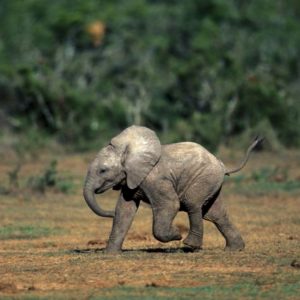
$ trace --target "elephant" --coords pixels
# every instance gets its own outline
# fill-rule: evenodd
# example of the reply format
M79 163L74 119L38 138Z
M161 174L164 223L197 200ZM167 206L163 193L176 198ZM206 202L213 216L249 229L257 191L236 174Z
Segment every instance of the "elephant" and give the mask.
M230 221L221 196L221 191L225 176L236 172L243 168L248 160L250 153L261 140L257 138L249 147L244 159L238 168L231 170L227 170L224 163L199 144L191 142L184 142L162 145L154 131L146 127L132 125L113 138L108 145L101 149L89 166L84 185L83 192L84 199L92 211L99 216L113 218L113 224L105 252L110 253L117 253L122 251L122 245L141 201L151 205L153 216L153 224L152 229L154 237L159 241L166 243L170 241L181 240L182 237L179 230L172 223L178 211L185 211L188 215L190 228L187 236L182 242L193 251L202 249L203 231L203 219L213 222L225 239L226 245L224 250L244 250L245 244L238 230ZM95 200L95 194L100 194L112 188L121 192L114 211L108 211L101 208Z

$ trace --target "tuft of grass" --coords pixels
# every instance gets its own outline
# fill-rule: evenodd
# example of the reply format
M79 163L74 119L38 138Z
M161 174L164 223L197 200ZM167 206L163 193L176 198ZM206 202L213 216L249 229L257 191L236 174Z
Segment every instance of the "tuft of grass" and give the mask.
M49 189L50 189L64 193L69 193L74 189L74 185L72 181L70 179L59 176L57 170L57 161L53 160L41 174L34 176L30 177L27 182L27 187L31 189L31 190L35 192L44 193Z
M48 166L39 174L30 177L24 182L20 180L20 176L21 164L19 163L14 166L12 170L8 171L7 175L8 177L8 183L4 184L0 184L0 195L16 194L24 191L24 188L28 189L31 192L44 193L50 190L56 192L60 192L66 194L68 194L74 191L75 185L72 179L65 176L60 175L57 170L57 160L52 160Z
M5 186L4 185L0 185L0 195L8 195L10 193L9 189Z
M41 226L25 225L9 225L1 227L0 228L0 240L17 239L32 239L49 236L52 235L60 234L65 231L64 230L60 228L53 228Z
M19 162L12 170L8 172L9 181L9 185L10 189L15 188L19 188L19 173L21 169L21 165Z
M22 165L19 163L17 163L12 170L11 170L7 173L8 179L8 185L0 185L0 195L7 195L14 192L19 189L20 185L19 180L19 174Z

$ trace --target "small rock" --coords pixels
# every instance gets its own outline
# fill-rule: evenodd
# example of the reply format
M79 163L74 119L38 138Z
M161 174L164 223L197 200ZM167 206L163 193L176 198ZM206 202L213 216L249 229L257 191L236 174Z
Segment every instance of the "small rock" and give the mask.
M291 262L291 266L295 268L299 268L300 270L300 262L296 260L294 260Z
M105 243L103 241L99 240L91 240L89 241L88 241L87 245L89 246L98 245L102 245Z
M154 282L153 282L146 284L145 287L159 287L159 285Z

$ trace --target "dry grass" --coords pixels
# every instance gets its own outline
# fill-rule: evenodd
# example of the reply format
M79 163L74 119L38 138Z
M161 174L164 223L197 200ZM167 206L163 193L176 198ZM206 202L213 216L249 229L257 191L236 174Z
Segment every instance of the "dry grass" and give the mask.
M59 157L58 169L61 173L72 174L77 186L76 191L72 194L66 195L59 193L49 192L45 195L18 192L0 197L0 297L29 299L44 298L131 299L135 296L150 299L190 299L194 298L211 299L255 299L259 298L300 299L300 268L296 266L300 259L300 219L299 212L300 204L299 191L267 192L255 197L236 192L237 183L227 182L226 202L234 222L241 232L247 244L244 252L229 253L223 251L224 241L212 224L205 222L204 251L192 253L183 252L181 241L163 244L155 240L151 235L152 217L151 211L146 205L140 208L123 247L126 251L120 255L107 255L102 252L109 234L112 221L95 216L87 207L81 195L81 184L84 177L89 156L80 156ZM275 164L281 167L288 167L290 176L297 181L300 177L300 161L297 153L289 153L285 158L263 154L254 156L251 163L243 173L247 174L256 168ZM47 157L40 157L38 161L25 163L21 171L21 178L25 178L43 169L44 161L51 160ZM98 198L105 207L113 207L117 196L115 192L109 192ZM186 214L179 213L175 222L184 234L188 231ZM9 161L0 165L2 183L5 181L5 175L13 166L15 162ZM235 158L226 153L227 161Z

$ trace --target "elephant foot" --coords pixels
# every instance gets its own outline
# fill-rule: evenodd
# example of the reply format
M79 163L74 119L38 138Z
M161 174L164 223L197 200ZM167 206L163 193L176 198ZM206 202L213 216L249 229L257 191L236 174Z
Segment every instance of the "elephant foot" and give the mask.
M182 237L179 233L178 235L174 235L170 240L171 241L178 241L182 239Z
M245 248L245 244L242 238L240 237L234 240L227 243L226 242L226 246L224 250L227 251L241 251Z
M161 242L165 243L167 242L181 240L182 238L181 233L180 235L179 230L175 229L174 228L173 232L166 234L162 232L154 232L154 237Z
M202 236L201 234L189 233L187 237L183 240L183 243L189 247L193 248L194 249L202 249Z
M183 252L188 253L195 253L199 252L203 250L202 247L197 248L186 245L185 246L181 248Z
M182 236L178 228L174 226L173 228L173 225L169 231L169 233L165 235L165 236L167 240L167 242L170 241L174 241L181 240L182 238Z
M179 229L175 227L173 231L173 233L171 237L171 240L176 241L176 240L180 240L182 239L182 235L180 233Z

